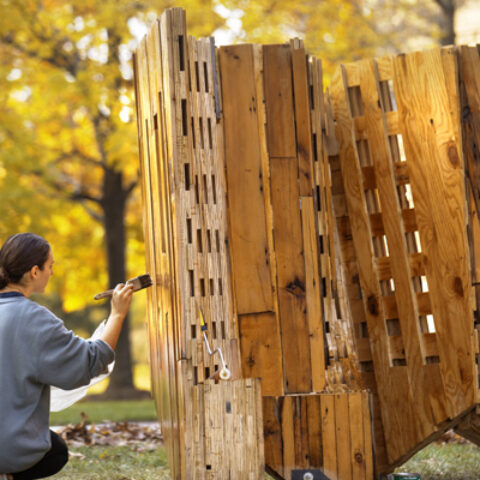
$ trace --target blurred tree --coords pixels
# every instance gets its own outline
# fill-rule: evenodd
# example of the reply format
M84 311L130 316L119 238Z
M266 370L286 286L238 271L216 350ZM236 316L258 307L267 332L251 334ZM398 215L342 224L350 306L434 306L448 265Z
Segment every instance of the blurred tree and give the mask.
M138 155L134 109L131 55L136 43L134 34L145 30L162 10L174 5L166 0L135 1L129 0L3 0L0 22L0 188L2 192L0 236L4 237L17 231L31 230L47 236L59 261L55 283L64 300L63 308L68 311L84 307L94 292L107 286L106 267L109 287L127 279L126 248L136 253L134 274L143 265L140 196L136 191ZM117 366L111 378L109 392L113 395L133 388L128 317L117 346ZM212 0L185 0L182 5L188 10L189 32L196 35L208 35L221 25L221 18L214 13Z
M304 39L307 50L312 54L322 59L327 78L339 63L398 52L430 47L437 43L444 45L455 42L454 25L455 12L466 1L462 0L333 0L326 1L312 0L301 0L294 2L286 0L225 0L221 3L241 22L241 29L238 30L236 40L254 42L284 42L295 35Z

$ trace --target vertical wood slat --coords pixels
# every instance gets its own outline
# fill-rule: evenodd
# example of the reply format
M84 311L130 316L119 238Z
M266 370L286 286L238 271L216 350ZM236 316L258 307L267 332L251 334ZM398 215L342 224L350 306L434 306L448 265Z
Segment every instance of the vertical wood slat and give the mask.
M425 267L435 321L440 359L440 368L446 389L447 410L451 418L472 405L475 399L474 374L473 342L473 320L470 304L470 287L467 238L464 231L465 217L462 161L459 150L458 131L453 119L446 112L450 112L449 93L457 90L455 79L445 74L445 64L456 62L452 51L448 60L438 49L433 51L393 58L394 78L405 149L408 158L422 158L423 162L411 162L409 168L412 190L422 246L427 258ZM441 241L437 240L439 231L443 232ZM462 328L458 327L461 320Z
M480 282L480 169L478 159L478 146L480 142L480 87L479 83L480 69L480 52L478 47L461 46L459 50L460 62L460 86L462 121L462 140L464 155L469 219L468 217L468 231L470 254L471 277L474 284ZM478 333L480 298L480 289L476 285L474 289L473 308L477 335ZM480 377L479 373L478 352L477 353L477 379ZM480 388L478 379L476 389ZM479 391L477 391L477 402L479 397ZM475 346L478 348L478 341Z
M335 415L335 399L333 394L327 394L320 397L321 408L322 428L323 460L323 470L326 476L332 480L337 480L337 457L336 438Z
M148 48L152 51L158 47L159 40L157 36L157 43L153 45L145 41L139 55L140 62L138 64L139 81L138 85L144 118L142 122L146 127L145 134L143 138L143 160L149 164L144 164L144 176L146 180L144 187L147 191L146 218L152 230L150 237L151 266L156 280L160 279L160 287L152 290L151 301L158 305L159 298L164 299L163 310L153 309L152 319L160 328L153 326L150 331L157 332L156 336L159 340L153 339L153 347L152 356L156 357L158 352L163 352L162 357L159 361L160 365L159 371L167 380L169 386L168 392L164 392L160 381L154 377L154 382L157 386L157 400L164 419L169 417L173 420L166 424L164 430L166 447L170 460L172 472L175 476L180 474L180 459L178 446L176 439L179 433L178 429L177 397L176 386L174 382L174 372L171 368L170 358L174 340L171 332L166 331L164 319L173 314L171 298L162 286L162 277L171 275L164 262L159 262L160 253L159 248L161 244L158 240L157 232L163 227L157 217L157 212L161 212L161 208L154 208L159 201L158 196L159 187L158 183L157 156L155 133L152 109L156 102L155 98L150 98L151 90L149 82L151 78L150 71L153 67ZM157 24L152 29L153 37L156 33ZM160 348L160 342L164 343L163 348Z
M296 153L298 158L299 172L300 196L312 196L314 178L313 165L312 139L310 114L309 87L307 67L307 56L302 42L298 40L291 40L290 45L293 79L293 94L295 113Z
M291 55L289 45L269 45L263 47L264 69L265 94L267 117L267 137L268 149L270 157L289 158L295 158L297 153L296 149L294 115L294 106L292 96L292 80L291 75L286 75L285 72L291 72Z
M272 204L274 219L274 231L277 265L279 312L282 335L282 348L284 360L284 373L287 393L311 391L310 349L306 314L305 287L305 270L302 252L303 246L299 213L299 196L297 178L298 166L295 158L271 158L270 163L271 170Z
M316 230L314 222L315 218L315 212L312 197L300 197L301 207L301 215L304 246L306 303L307 313L308 329L310 341L312 387L313 391L323 391L325 387L325 367L324 334L322 318L323 316L321 304L321 288L318 267L318 260L317 237Z

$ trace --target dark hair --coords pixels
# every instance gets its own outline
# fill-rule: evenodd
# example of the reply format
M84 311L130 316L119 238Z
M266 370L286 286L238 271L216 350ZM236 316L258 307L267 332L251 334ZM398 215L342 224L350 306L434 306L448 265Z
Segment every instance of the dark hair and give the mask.
M32 233L20 233L12 236L7 239L0 250L0 289L5 288L10 283L17 283L22 279L23 275L36 265L42 270L48 258L50 250L50 245L46 240L39 236Z

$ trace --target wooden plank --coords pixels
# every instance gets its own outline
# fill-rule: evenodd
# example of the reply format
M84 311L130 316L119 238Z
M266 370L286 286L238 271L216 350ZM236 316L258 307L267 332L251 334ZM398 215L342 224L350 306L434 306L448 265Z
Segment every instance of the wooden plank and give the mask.
M398 115L396 111L388 111L390 112L385 112L386 130L390 136L399 134L399 128ZM355 131L355 135L358 140L367 138L368 134L366 129L368 124L368 122L364 116L354 118Z
M308 455L309 449L308 438L309 440L308 428L310 420L307 416L307 412L306 395L296 395L292 397L293 403L293 414L295 442L295 466L298 468L308 468L310 465L310 461Z
M324 327L321 303L321 281L318 270L319 264L318 258L317 237L315 225L315 214L313 201L313 197L301 197L301 214L303 234L306 282L305 287L308 327L310 342L312 386L313 391L323 391L325 387L325 362Z
M265 94L267 118L267 134L268 148L270 157L295 157L297 153L295 137L294 108L292 94L293 88L292 84L291 69L291 55L289 45L265 45L263 48Z
M385 319L399 319L399 314L398 303L395 296L386 296L382 298L385 314ZM432 313L432 308L430 295L428 292L416 293L416 300L418 308L418 315L427 315Z
M171 258L172 289L170 293L172 310L165 313L164 323L165 327L165 337L168 341L168 359L166 364L169 370L169 385L168 390L171 397L171 414L165 419L171 421L173 439L177 435L178 424L177 417L176 382L175 373L176 369L175 360L176 340L174 333L179 323L178 315L181 310L180 286L184 277L177 278L177 271L174 265L179 263L179 256ZM175 74L178 64L174 55L174 43L177 34L176 30L184 27L180 18L177 22L172 12L164 12L160 21L160 36L163 82L164 99L171 99L176 97L170 94L179 86ZM164 104L166 121L165 125L166 129L167 159L179 154L174 146L178 131L178 117L177 110L179 106L176 101L166 100ZM174 451L170 464L175 476L180 475L181 466L180 453L178 447ZM175 238L182 237L178 230L181 226L172 217L172 233Z
M260 141L262 162L262 185L265 199L267 199L267 204L265 210L267 235L268 253L274 310L277 316L277 323L279 326L277 288L276 281L277 277L276 266L276 260L273 235L273 224L272 211L268 201L271 197L269 156L268 153L266 131L266 114L264 88L263 61L263 45L253 45L254 69L256 88L257 108L258 132Z
M273 311L273 301L268 260L268 252L265 211L265 201L262 186L261 146L258 128L256 89L253 61L253 50L251 45L222 47L219 52L224 119L225 145L225 161L227 173L228 198L230 215L230 229L233 277L237 302L237 309L239 314ZM251 215L245 215L245 205L249 206Z
M394 170L396 182L397 185L405 185L409 183L408 170L408 164L405 162L394 162ZM372 190L376 188L376 183L375 170L373 166L366 166L362 168L363 184L365 190L370 189Z
M370 427L370 424L364 425L364 414L362 400L363 395L362 392L352 392L348 394L348 410L349 418L350 440L350 460L352 471L352 478L355 480L372 480L372 477L366 477L367 449L365 443L365 434L364 429Z
M193 391L193 403L192 410L194 431L193 429L194 447L194 455L192 461L192 471L195 478L202 478L205 470L205 443L204 439L205 427L205 405L204 384L199 384L192 387Z
M257 449L258 460L258 464L259 480L265 476L265 447L264 436L262 408L262 391L261 384L260 380L256 379L254 383L255 385L255 393L256 397L255 400L256 404L254 411L256 419L256 440L255 444Z
M295 407L294 403L295 397L291 396L285 396L278 400L281 407L281 424L282 434L283 456L284 475L287 479L291 476L291 472L296 466L295 459L295 444L296 442L294 424L294 413Z
M235 444L234 440L236 433L234 429L234 423L233 418L235 413L232 406L233 400L233 382L222 382L223 397L220 412L222 412L223 418L222 424L223 430L223 448L224 452L231 452L235 450ZM230 471L232 475L234 468L234 461L235 457L229 454L223 456L222 460L227 468L225 474L226 478Z
M280 422L278 401L276 397L263 396L262 401L262 410L264 435L265 463L268 468L274 471L279 475L284 476L282 442L282 434Z
M320 401L320 395L308 395L306 398L306 416L308 420L308 458L310 466L314 468L319 468L323 467L323 455L322 432L322 421Z
M337 475L337 446L335 422L335 396L331 394L322 394L320 398L322 421L322 434L323 456L323 470L326 476L331 480L341 480Z
M299 196L297 176L298 168L296 158L272 158L270 163L271 173L271 185L272 207L274 223L274 236L276 252L279 301L279 308L286 389L288 393L310 392L312 388L309 334L306 315L305 282L305 267L303 255L303 247L299 206Z
M478 146L480 142L480 88L479 84L480 58L478 47L461 46L459 50L460 60L460 74L463 149L465 157L465 170L468 190L467 197L469 210L469 232L470 260L473 282L478 282L480 278L480 186L480 164L478 160ZM474 301L473 310L477 312L480 301L480 291L478 287L474 289Z
M462 162L454 136L455 130L448 112L450 108L448 91L455 90L458 85L446 83L444 75L441 55L439 49L421 54L411 54L394 58L394 80L402 128L402 134L407 159L422 158L421 162L410 161L409 170L422 249L428 260L425 265L436 328L442 376L445 384L448 415L452 418L472 405L475 399L474 377L475 371L472 338L473 320L470 304L470 288L467 241L464 228L465 222L464 193Z
M296 143L299 171L300 195L305 196L311 196L313 192L314 177L313 166L312 137L312 131L310 115L309 88L307 73L307 59L305 50L302 43L295 48L293 41L290 42L293 79L293 89L295 120Z
M278 396L283 395L284 391L283 384L283 376L282 353L280 335L275 314L273 313L264 313L260 314L244 315L239 316L240 347L241 351L243 377L262 378L262 391L264 396Z
M421 253L411 253L408 257L409 264L412 277L416 277L425 275L424 255ZM387 280L392 278L392 273L390 265L390 258L388 257L376 258L377 265L377 269L379 280Z
M334 398L335 412L335 434L337 453L337 474L339 479L344 480L353 480L352 473L351 443L350 428L349 422L351 421L349 413L349 394L343 393L341 394L336 394Z
M438 357L439 355L436 337L436 333L423 333L422 337L425 348L425 357ZM405 354L402 337L399 335L397 336L389 336L390 352L392 359L405 359ZM368 338L357 338L356 344L359 361L363 362L372 360L372 358L369 339Z
M363 426L364 436L364 443L363 441L364 449L365 473L366 480L374 478L374 470L375 472L374 464L373 445L372 432L373 424L370 406L370 393L367 391L363 391L362 394Z
M384 235L385 231L382 214L380 213L371 213L368 217L371 228L372 236L375 237L380 237ZM414 209L403 209L401 213L404 226L406 232L414 232L418 230L416 218ZM337 223L340 234L347 237L351 235L351 223L348 217L344 216L345 217L337 217Z
M162 380L160 384L160 410L165 430L165 444L168 457L172 467L172 471L175 476L180 468L179 458L176 454L178 447L175 440L174 431L171 427L172 423L167 420L175 417L176 399L175 389L171 387L172 372L169 362L169 345L171 340L166 329L162 328L162 323L158 323L161 325L158 331L159 339L154 342L154 352L161 352L162 358L160 359ZM144 48L143 69L141 83L144 90L143 102L145 115L145 141L148 165L145 170L149 183L147 187L150 192L150 203L148 207L151 211L147 217L151 224L153 230L152 247L153 262L155 266L153 272L155 276L158 269L158 257L155 245L158 245L155 234L155 206L158 202L158 185L155 185L155 172L157 171L155 141L150 102L151 102L150 93L149 56L147 42L144 42ZM152 291L152 301L158 301L157 293L161 296L161 290ZM170 386L165 390L163 381L164 377ZM166 312L160 312L156 309L160 317L165 317ZM162 341L164 348L159 348Z
M462 121L466 172L468 181L473 192L473 197L475 200L476 211L480 213L480 163L478 160L478 146L480 135L480 55L477 47L460 46L460 53L461 82L462 104L462 108L463 116Z

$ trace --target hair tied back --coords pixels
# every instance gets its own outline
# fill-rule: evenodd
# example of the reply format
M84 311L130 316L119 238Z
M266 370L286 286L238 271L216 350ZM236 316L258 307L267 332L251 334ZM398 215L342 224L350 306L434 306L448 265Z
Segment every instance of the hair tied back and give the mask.
M4 267L0 265L0 289L2 289L6 287L8 285L9 281L9 277L7 272L4 268Z

